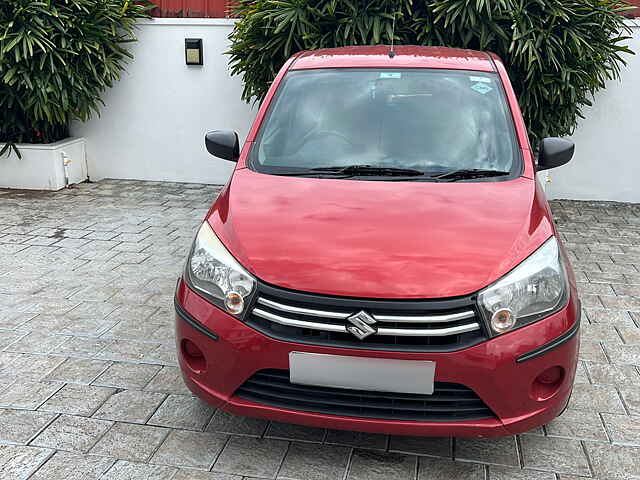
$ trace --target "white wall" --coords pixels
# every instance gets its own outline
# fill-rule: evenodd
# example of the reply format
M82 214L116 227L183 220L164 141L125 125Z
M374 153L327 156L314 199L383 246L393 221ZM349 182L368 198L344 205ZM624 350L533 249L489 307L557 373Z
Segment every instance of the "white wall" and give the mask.
M229 46L227 37L233 26L233 21L224 19L155 19L141 23L138 33L139 41L131 49L135 57L121 81L105 94L106 105L100 117L83 124L74 125L73 135L86 137L89 173L93 180L104 178L120 178L193 182L225 183L233 164L211 157L204 148L203 135L209 129L228 128L237 130L243 139L246 135L256 111L240 100L242 85L240 77L230 77L227 64L228 58L222 54ZM552 182L545 188L550 198L596 199L640 202L640 23L634 24L631 48L639 54L627 57L629 64L622 73L622 80L609 82L606 90L599 92L593 108L585 109L586 119L581 122L573 137L576 143L576 156L569 165L549 172ZM184 38L203 38L204 66L186 66L184 59Z
M606 88L597 93L593 106L584 110L585 119L581 121L572 138L576 144L576 152L573 160L565 166L549 171L551 182L547 184L547 195L552 198L591 200L609 200L631 202L640 202L640 20L636 20L632 27L633 37L629 43L636 55L625 55L629 65L623 70L619 81L609 81Z
M227 35L232 31L233 21L224 19L155 19L140 24L138 31L139 42L132 44L131 50L134 56L120 82L107 92L104 98L107 107L102 109L100 117L72 127L73 136L86 136L88 168L91 179L116 178L189 182L224 183L232 170L233 164L213 157L205 151L203 134L209 129L226 128L237 130L244 140L255 114L252 108L240 100L242 85L238 77L231 78L228 70L227 57L222 54L228 47ZM184 38L203 38L203 66L185 66Z

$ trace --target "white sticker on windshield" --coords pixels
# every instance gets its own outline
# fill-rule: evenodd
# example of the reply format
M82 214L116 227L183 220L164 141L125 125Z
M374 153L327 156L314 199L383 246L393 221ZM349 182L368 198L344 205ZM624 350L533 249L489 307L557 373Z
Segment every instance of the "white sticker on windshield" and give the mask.
M476 83L470 87L472 88L472 89L479 93L483 94L483 95L493 90L493 88L484 83Z
M400 79L402 75L400 72L381 72L379 76L380 79Z
M486 77L470 76L469 79L470 81L474 82L491 83L491 79Z

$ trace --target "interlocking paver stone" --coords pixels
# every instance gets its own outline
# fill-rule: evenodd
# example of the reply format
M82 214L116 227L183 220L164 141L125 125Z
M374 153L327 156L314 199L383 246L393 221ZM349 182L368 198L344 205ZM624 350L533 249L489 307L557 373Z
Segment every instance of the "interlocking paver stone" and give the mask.
M10 352L31 353L49 353L65 342L68 338L58 335L50 335L40 332L31 332L22 336L18 341L14 342L5 349Z
M165 399L165 395L161 393L147 392L136 390L124 390L119 392L115 392L94 414L94 418L136 423L145 423Z
M600 323L605 323L620 326L635 326L629 312L604 309L586 309L586 313L589 320L590 321L595 324Z
M117 362L112 365L94 381L92 383L95 385L109 386L130 389L143 389L153 377L157 374L161 367L156 365L140 364L134 364L121 362Z
M388 442L388 436L381 434L374 434L362 432L356 432L344 430L334 430L330 429L327 432L325 443L355 447L363 449L386 450Z
M471 463L455 462L450 460L425 457L419 458L419 469L418 480L432 480L449 479L472 480L483 480L485 476L483 465ZM411 477L402 477L406 479Z
M0 338L0 350L5 349L12 344L21 338L25 336L25 332L15 331L2 331L2 338ZM0 325L2 325L1 321Z
M461 460L510 466L519 466L519 461L515 437L503 437L495 439L484 439L464 438L456 439L455 448L455 458Z
M172 394L168 396L162 404L156 411L147 423L153 425L185 429L190 430L203 430L214 413L214 409L196 397Z
M0 352L0 371L3 372L7 369L8 365L9 366L21 356L19 353L4 352Z
M78 305L78 302L64 299L55 299L44 297L40 297L32 296L35 298L27 297L18 300L12 304L12 308L19 312L27 312L51 315L61 315L68 312Z
M575 384L572 395L570 400L569 407L577 410L615 413L624 413L624 407L614 386L605 386L585 384Z
M223 448L228 438L226 435L202 432L191 432L174 430L168 436L158 450L151 459L151 463L181 467L209 470L215 460Z
M0 443L11 443L26 444L30 438L31 438L55 418L54 414L24 410L3 409L0 409Z
M81 455L58 451L42 466L38 469L34 475L30 477L30 480L98 480L102 474L108 470L112 465L114 461L108 458L86 455Z
M190 392L183 382L180 370L176 367L164 367L149 383L145 388L145 390L157 392L184 394L190 394Z
M117 361L122 361L139 362L143 360L145 356L154 349L157 345L152 343L143 343L126 340L121 340L113 340L100 351L96 354L96 358Z
M386 453L364 450L355 450L353 453L351 463L347 477L350 480L384 480L392 478L414 479L416 475L418 457L392 453Z
M572 410L568 409L560 416L548 423L545 427L549 436L553 436L580 439L584 440L607 441L607 435L600 417L597 412L591 411Z
M640 446L640 417L631 417L624 415L602 414L605 425L610 436L612 443L620 445Z
M35 410L57 391L65 385L59 382L48 382L44 381L38 382L20 378L3 390L0 394L0 406L5 407L19 408Z
M0 478L10 480L25 480L54 452L51 450L24 446L4 445L0 445Z
M177 365L177 357L176 352L175 345L171 344L159 344L156 348L144 355L143 360L144 362L148 362L154 364L173 366Z
M574 474L584 476L590 475L590 471L587 459L579 441L556 438L548 438L531 435L522 435L520 438L522 444L524 467L546 471L561 473Z
M85 301L91 301L98 302L111 300L116 302L118 301L111 298L121 291L117 288L108 286L98 286L94 287L88 287L78 291L70 298Z
M148 460L169 432L169 430L157 427L123 423L116 423L100 440L90 451L91 454L102 455L135 462L143 462Z
M640 478L640 447L623 446L611 445L603 443L594 443L588 442L585 446L592 464L596 478L623 480L627 480L633 478Z
M66 384L63 388L59 390L38 409L41 411L52 412L69 414L87 416L91 416L116 390L112 388L98 387L84 385Z
M254 436L261 436L265 431L269 423L266 420L254 418L237 416L218 409L213 416L209 424L206 428L206 431Z
M635 297L627 296L599 296L605 308L633 311L640 311L640 299ZM637 272L633 266L629 265L624 266L622 265L616 265L615 268L627 273Z
M525 469L518 469L510 467L497 466L491 465L489 468L489 479L492 480L555 480L555 475L550 472L544 472Z
M347 447L331 446L326 445L320 446L307 443L292 443L287 453L277 478L283 480L296 479L311 480L342 480L345 474L351 450Z
M600 342L594 342L582 339L581 338L579 356L580 360L595 362L607 362L607 358L602 346Z
M213 471L249 476L273 478L278 470L288 448L288 442L280 440L271 440L240 436L232 436L213 466Z
M605 347L607 352L614 364L640 365L640 345L608 345Z
M171 467L129 462L119 460L113 466L100 480L171 480L176 470Z
M452 438L432 437L394 436L391 436L389 442L389 451L393 452L441 457L452 457Z
M26 323L37 315L32 313L24 313L8 311L0 311L0 324L4 328L18 328L22 325Z
M154 334L158 329L162 327L162 324L148 321L141 322L138 318L133 319L126 319L117 324L107 332L104 335L105 338L109 338L142 341L152 341L157 340L154 336ZM144 301L137 293L131 295L137 300ZM122 302L121 298L117 300Z
M82 359L69 358L59 365L47 376L47 380L56 381L61 381L69 383L87 384L91 383L94 379L110 365L110 363L102 360Z
M76 336L71 336L66 338L65 342L53 349L51 353L55 354L66 355L73 357L87 358L95 355L109 344L111 340L91 338Z
M309 478L326 473L327 479L343 466L326 452L358 449L342 472L350 478L437 479L470 478L488 472L488 480L548 480L557 472L561 480L574 480L592 475L601 479L637 477L637 433L640 405L640 206L608 202L552 201L552 206L579 284L584 309L581 354L570 409L546 426L519 438L524 469L520 469L513 440L447 439L394 436L304 427L235 416L207 406L191 394L182 381L173 344L172 293L196 229L220 187L191 184L106 180L57 192L18 193L0 190L0 331L0 443L11 443L0 450L0 478L20 478L42 465L33 478L93 479L95 465L109 469L104 479L238 480L244 478ZM217 460L186 445L209 434L230 439ZM118 389L120 398L134 398L141 401L113 402L101 412L120 421L148 422L144 425L117 424L110 430L87 428L94 422L109 427L113 421L90 418ZM84 429L90 454L67 454L64 450L78 451ZM211 473L178 465L182 461L207 469L206 461L215 462ZM164 456L176 465L151 465ZM585 448L594 472L587 468ZM47 440L45 448L34 445Z
M2 371L2 373L19 376L21 378L27 378L33 380L37 380L44 379L64 361L65 359L57 356L22 354Z
M206 472L187 470L179 470L171 480L242 480L243 477L237 475L227 474L216 472ZM245 477L246 480L249 480L249 477Z
M590 377L594 384L609 385L631 385L635 384L640 385L640 374L634 366L630 365L615 365L589 362L585 362L589 377Z
M118 304L107 302L102 302L84 301L77 306L68 313L67 316L72 317L85 317L105 319L105 318L119 308ZM113 319L113 324L117 323L117 319Z
M39 446L79 453L86 453L96 442L111 426L112 422L87 418L78 416L63 415L59 417L32 441L31 445Z
M0 244L0 252L4 255L9 255L14 254L18 252L27 248L27 245L11 244Z
M627 386L625 387L620 387L619 390L622 397L625 405L631 415L640 416L640 387L636 386Z
M4 374L0 373L0 392L1 392L8 387L17 381L18 379L17 377L9 374Z
M264 435L267 438L274 438L284 440L290 440L314 442L319 443L324 439L326 433L326 429L310 427L301 425L279 422L275 422L270 423Z

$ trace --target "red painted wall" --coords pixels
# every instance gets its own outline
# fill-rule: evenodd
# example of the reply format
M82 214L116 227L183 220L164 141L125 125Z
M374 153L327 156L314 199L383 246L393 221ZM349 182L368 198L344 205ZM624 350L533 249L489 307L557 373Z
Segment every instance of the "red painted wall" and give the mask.
M224 18L232 16L230 12L230 6L234 0L153 0L151 1L158 6L150 13L155 17L183 17L206 18ZM635 9L625 13L625 16L634 17L640 17L640 0L625 0L629 3L638 7Z
M155 17L170 17L174 18L178 17L209 18L225 18L231 16L230 7L232 0L151 0L158 7L151 11L151 15Z
M640 17L640 0L625 0L630 4L639 7L635 9L625 13L625 16L636 17Z

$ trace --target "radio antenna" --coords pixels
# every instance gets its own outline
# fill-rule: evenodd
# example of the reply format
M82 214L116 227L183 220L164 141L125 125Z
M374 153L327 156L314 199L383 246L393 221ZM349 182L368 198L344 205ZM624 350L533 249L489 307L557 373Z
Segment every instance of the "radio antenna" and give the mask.
M396 14L395 10L393 14L392 31L391 42L389 54L388 54L390 58L394 58L396 54L395 53L394 49L395 31L396 18Z

